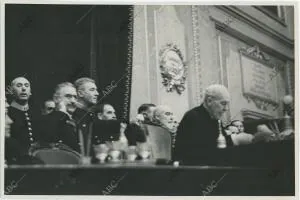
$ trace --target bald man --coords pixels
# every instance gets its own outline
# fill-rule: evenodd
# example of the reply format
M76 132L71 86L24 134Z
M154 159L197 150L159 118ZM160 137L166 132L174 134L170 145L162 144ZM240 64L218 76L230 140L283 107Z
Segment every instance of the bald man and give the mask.
M173 158L174 160L178 160L182 161L187 164L208 164L211 154L211 152L217 149L217 141L219 134L219 130L220 126L218 121L224 114L229 108L230 96L227 89L223 85L219 85L210 85L205 91L205 95L203 104L199 106L194 108L186 113L183 118L178 127ZM221 127L222 133L225 138L227 146L231 146L233 145L230 135L229 137Z
M160 126L164 128L165 128L171 132L173 132L174 126L174 122L175 122L174 118L173 113L170 107L165 105L159 105L154 109L153 114L153 119L154 123L155 123Z
M38 140L38 135L35 128L36 124L35 123L38 118L39 118L39 114L34 112L29 106L28 102L30 98L31 94L31 87L30 83L26 78L22 77L17 77L12 81L10 85L13 99L9 108L8 109L8 116L12 119L13 123L11 125L11 137L18 141L20 145L20 149L25 152L29 149L28 148Z

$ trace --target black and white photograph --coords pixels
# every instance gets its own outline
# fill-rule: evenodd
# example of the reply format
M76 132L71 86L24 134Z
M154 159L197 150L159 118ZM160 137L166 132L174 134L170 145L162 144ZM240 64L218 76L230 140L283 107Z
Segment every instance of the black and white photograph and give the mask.
M77 196L142 196L169 196L173 197L194 196L257 196L294 197L298 195L298 114L298 56L297 52L298 2L287 3L272 1L265 4L255 2L251 4L191 3L182 4L169 3L89 3L72 1L42 2L33 1L21 2L5 0L1 2L1 134L1 196L8 199L41 195L51 198Z

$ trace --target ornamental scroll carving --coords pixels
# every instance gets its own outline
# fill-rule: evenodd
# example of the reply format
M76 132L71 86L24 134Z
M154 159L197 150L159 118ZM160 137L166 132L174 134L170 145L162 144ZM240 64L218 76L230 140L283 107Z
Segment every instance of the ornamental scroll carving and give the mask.
M159 55L159 62L161 74L163 80L162 83L166 88L167 92L171 92L175 90L178 94L182 94L182 93L186 88L185 89L185 84L187 72L187 66L186 66L184 61L183 60L183 56L180 50L176 45L172 43L168 43L160 50Z

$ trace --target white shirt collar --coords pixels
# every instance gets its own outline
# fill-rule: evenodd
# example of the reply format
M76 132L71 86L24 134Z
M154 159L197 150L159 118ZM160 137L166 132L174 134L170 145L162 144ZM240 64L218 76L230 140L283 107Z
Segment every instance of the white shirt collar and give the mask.
M13 100L10 106L15 108L21 111L28 111L29 110L29 106L28 103L24 105L21 105L14 101Z

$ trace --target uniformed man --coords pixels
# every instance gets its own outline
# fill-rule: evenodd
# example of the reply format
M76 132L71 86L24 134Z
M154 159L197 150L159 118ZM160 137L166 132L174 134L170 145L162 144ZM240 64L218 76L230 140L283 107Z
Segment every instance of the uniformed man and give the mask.
M99 94L97 90L97 87L94 80L86 77L84 77L76 80L74 84L77 90L78 97L77 104L77 108L72 116L76 123L78 132L79 140L80 152L85 155L91 155L91 150L92 144L100 144L101 140L98 135L94 134L93 136L93 125L95 118L94 107L97 103Z
M72 83L64 82L57 85L54 92L53 99L55 103L55 110L52 112L42 117L39 123L40 130L42 137L42 141L46 143L55 143L59 142L63 143L77 151L80 150L78 145L76 129L76 124L72 117L73 114L76 109L77 93L75 87Z
M38 138L38 134L35 129L35 121L39 118L38 113L33 113L32 109L29 106L28 102L31 95L31 89L30 82L26 78L22 77L16 77L11 83L11 89L13 100L8 110L8 116L11 118L13 122L11 126L11 137L15 139L20 145L21 151L27 152L30 146L37 142Z
M44 163L40 160L29 155L28 156L28 151L24 151L22 148L23 145L18 142L15 138L11 137L11 127L14 122L11 119L8 115L8 111L9 105L5 98L5 165L18 164L42 164Z

